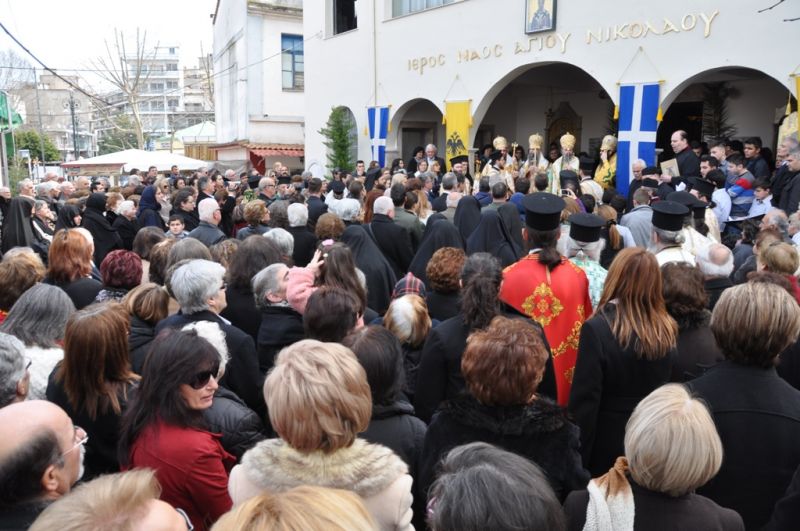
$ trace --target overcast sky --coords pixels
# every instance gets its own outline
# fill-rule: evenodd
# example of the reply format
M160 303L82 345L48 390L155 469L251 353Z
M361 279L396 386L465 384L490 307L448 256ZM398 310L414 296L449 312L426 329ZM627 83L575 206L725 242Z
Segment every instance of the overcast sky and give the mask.
M0 0L0 20L10 32L50 68L60 69L92 69L91 60L104 53L106 39L113 42L114 28L122 30L133 39L137 28L147 32L146 42L152 44L177 44L180 48L181 67L195 65L202 50L210 54L212 47L212 15L217 0ZM0 50L12 49L35 65L33 60L0 29ZM83 79L82 83L99 89L99 80L90 72L73 72L65 70L61 74L79 74Z

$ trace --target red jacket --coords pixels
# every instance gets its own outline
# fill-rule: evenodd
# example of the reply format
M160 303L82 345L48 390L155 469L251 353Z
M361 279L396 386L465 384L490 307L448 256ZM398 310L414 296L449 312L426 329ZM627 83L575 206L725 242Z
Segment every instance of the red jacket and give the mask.
M145 428L131 448L130 468L153 468L162 489L161 500L185 511L197 530L207 530L218 518L233 506L228 491L228 475L235 462L235 458L224 450L219 441L220 435L192 428L184 428L160 422Z

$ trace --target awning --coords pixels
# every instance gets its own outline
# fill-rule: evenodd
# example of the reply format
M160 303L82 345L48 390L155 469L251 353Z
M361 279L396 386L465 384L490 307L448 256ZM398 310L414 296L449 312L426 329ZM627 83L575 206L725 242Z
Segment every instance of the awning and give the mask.
M304 145L288 144L245 144L244 147L253 154L264 158L269 157L283 156L286 157L304 157Z

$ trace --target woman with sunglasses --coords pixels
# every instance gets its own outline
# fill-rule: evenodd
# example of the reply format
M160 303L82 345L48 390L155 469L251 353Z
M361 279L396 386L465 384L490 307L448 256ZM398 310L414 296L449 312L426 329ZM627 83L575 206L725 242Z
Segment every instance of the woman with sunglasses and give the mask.
M227 487L229 471L235 463L235 458L223 449L219 435L210 432L203 413L212 406L214 395L219 386L217 380L221 364L218 351L195 331L177 331L165 330L156 338L144 364L141 384L122 420L119 449L120 463L123 469L138 468L153 468L162 487L161 499L185 510L196 530L206 530L232 506Z

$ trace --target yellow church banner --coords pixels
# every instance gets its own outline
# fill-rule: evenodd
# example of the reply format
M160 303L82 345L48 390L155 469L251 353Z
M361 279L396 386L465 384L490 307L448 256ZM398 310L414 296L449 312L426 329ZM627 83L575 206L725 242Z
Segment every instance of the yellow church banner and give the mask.
M443 117L443 122L446 126L446 143L445 150L446 154L445 158L447 169L451 169L450 159L461 155L468 156L469 142L469 134L472 123L472 119L470 110L471 100L461 101L445 102L445 114Z

